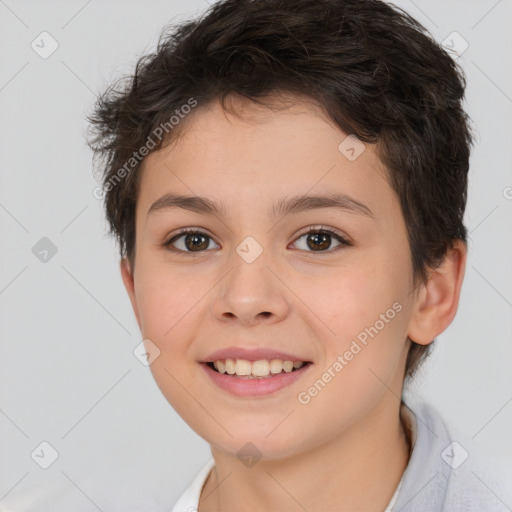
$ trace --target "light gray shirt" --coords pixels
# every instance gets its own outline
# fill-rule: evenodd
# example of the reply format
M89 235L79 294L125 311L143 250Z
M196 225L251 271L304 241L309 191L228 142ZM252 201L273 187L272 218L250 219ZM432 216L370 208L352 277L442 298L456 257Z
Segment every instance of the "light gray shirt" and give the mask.
M498 468L491 468L489 461L484 461L470 445L469 441L456 441L438 412L430 405L424 402L413 405L402 405L402 417L407 416L414 424L413 449L410 459L403 476L402 486L393 511L400 512L501 512L512 511L512 485L510 468L498 476Z

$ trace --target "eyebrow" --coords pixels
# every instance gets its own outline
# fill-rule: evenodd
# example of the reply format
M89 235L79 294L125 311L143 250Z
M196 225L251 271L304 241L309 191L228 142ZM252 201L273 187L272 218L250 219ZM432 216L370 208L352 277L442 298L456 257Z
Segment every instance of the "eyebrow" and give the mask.
M364 204L359 201L344 194L333 194L322 195L303 195L288 197L280 199L275 203L270 211L270 217L276 217L283 216L321 208L336 208L351 213L359 214L374 218L372 211ZM211 214L226 217L227 208L224 202L217 202L207 197L179 195L169 193L164 195L158 199L152 204L147 213L148 216L157 211L174 208L179 208L189 210L201 214Z

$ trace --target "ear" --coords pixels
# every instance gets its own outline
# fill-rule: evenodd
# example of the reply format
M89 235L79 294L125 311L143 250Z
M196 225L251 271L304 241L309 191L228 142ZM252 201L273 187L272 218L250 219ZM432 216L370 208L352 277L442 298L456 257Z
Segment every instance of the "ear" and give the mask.
M426 282L420 285L414 310L409 326L408 335L411 340L421 345L428 345L450 325L458 309L459 299L466 266L467 246L462 240L456 240L453 248L449 249L442 262L438 267L429 271L429 275Z
M133 272L131 268L130 264L127 258L123 258L120 262L120 267L122 279L127 292L129 296L136 319L140 330L142 331L136 300L134 282Z

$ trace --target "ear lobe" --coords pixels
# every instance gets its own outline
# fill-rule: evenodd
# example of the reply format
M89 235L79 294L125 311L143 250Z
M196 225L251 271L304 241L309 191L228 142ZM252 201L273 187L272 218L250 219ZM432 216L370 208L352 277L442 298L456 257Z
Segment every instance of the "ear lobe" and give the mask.
M422 345L428 345L451 324L458 308L460 293L464 276L467 256L467 245L461 240L456 240L453 248L449 249L442 262L438 267L430 271L426 282L420 285L420 289L417 294L417 299L414 312L409 325L408 335L411 340Z
M135 293L134 280L132 269L130 268L130 264L127 258L123 258L120 262L120 267L122 279L126 290L129 296L136 319L140 329L141 329Z

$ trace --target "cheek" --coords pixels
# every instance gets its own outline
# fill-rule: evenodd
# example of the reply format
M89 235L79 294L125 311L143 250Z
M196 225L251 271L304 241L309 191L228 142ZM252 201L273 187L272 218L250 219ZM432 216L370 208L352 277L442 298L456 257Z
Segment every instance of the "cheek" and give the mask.
M382 330L384 320L387 331L391 321L385 321L395 319L398 307L393 308L393 304L401 301L404 295L401 284L397 279L393 279L390 273L386 273L374 266L362 267L354 267L349 268L337 269L315 280L314 286L310 283L304 284L303 291L299 293L306 297L313 310L329 329L331 338L338 344L354 338L361 332L378 322L377 329ZM379 318L382 314L386 315L383 321Z
M149 271L139 273L140 285L137 293L142 327L142 335L156 345L159 354L150 366L154 380L169 403L186 421L193 425L205 420L201 415L201 410L196 410L191 402L190 396L186 391L195 380L194 367L191 363L189 347L196 336L199 311L206 304L200 300L205 292L189 276L169 275L153 266ZM193 390L194 397L199 395Z
M175 273L171 275L163 269L159 270L156 266L149 266L137 276L139 280L136 284L137 300L141 324L142 336L152 341L160 351L159 357L152 366L156 365L167 368L173 372L180 372L185 371L189 356L188 347L195 337L198 323L198 315L203 314L206 303L203 297L206 291L201 288L201 283L188 276Z
M336 403L353 408L379 395L383 389L382 381L388 382L398 369L403 353L408 323L407 282L399 276L399 272L385 272L382 259L380 267L375 264L361 267L339 270L326 281L323 287L312 288L311 301L322 320L329 328L323 342L325 354L313 380L320 379L319 387L323 390L315 400L317 406L321 409L325 406L323 414L330 415L329 404ZM323 383L327 383L324 390Z
M336 317L332 316L331 323L337 335L324 341L325 357L314 373L304 384L297 398L298 407L304 417L321 418L321 424L314 427L318 436L328 439L341 429L347 428L360 417L374 409L388 390L396 396L400 395L399 384L403 379L397 379L404 355L406 312L404 305L391 294L385 297L375 295L371 287L367 289L359 287L357 298L352 294L336 296L336 301L346 297L347 302L337 302L344 305Z

